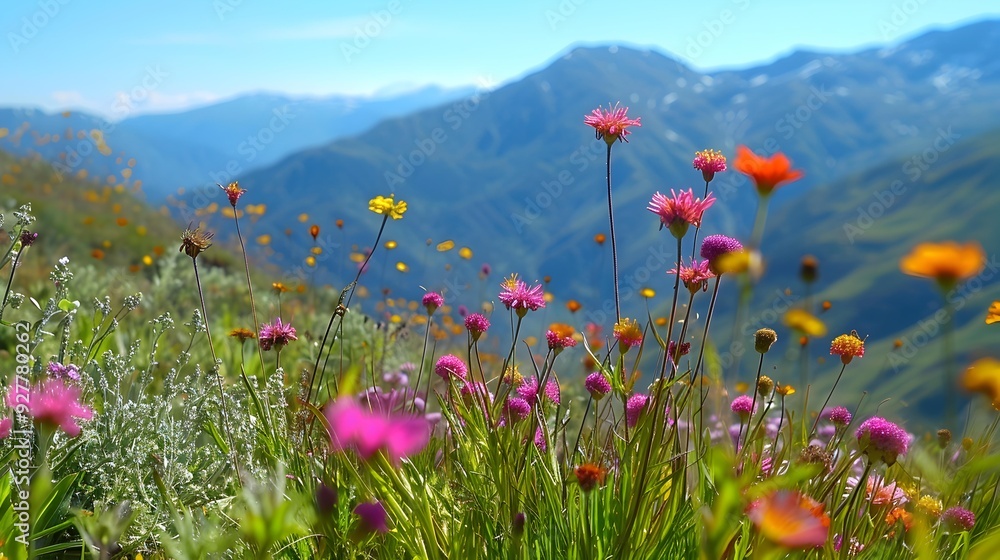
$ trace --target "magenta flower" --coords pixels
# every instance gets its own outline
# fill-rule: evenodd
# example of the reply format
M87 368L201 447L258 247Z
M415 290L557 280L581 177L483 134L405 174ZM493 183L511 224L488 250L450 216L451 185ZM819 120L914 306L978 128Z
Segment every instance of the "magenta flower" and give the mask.
M604 396L610 392L612 388L610 383L603 373L599 372L593 372L586 377L585 382L585 388L595 400L601 400Z
M544 432L541 426L537 426L534 438L534 443L536 447L539 451L544 452L547 450L547 444Z
M679 272L679 276L680 280L689 291L693 293L702 290L707 289L707 281L716 276L714 272L711 270L709 260L698 261L697 259L692 259L691 266L688 267L681 264ZM676 267L667 272L668 275L678 275L678 271Z
M386 533L390 530L387 525L387 514L384 508L378 500L373 502L366 502L357 504L353 511L359 518L359 525L358 529L363 533Z
M962 507L954 506L944 511L941 516L941 524L950 532L954 532L971 531L975 524L975 514L971 511Z
M740 395L731 402L731 410L744 420L752 414L753 410L753 399L746 395Z
M489 320L483 315L479 313L471 313L465 319L465 325L473 340L478 340L482 334L488 330L490 326Z
M80 378L79 368L72 364L64 365L57 362L50 362L47 367L47 369L51 376L58 378L68 379L79 382Z
M11 418L4 418L0 420L0 440L5 439L10 436L13 426L13 422Z
M715 173L722 172L727 170L727 161L725 156L718 150L707 149L696 153L693 162L693 167L702 171L704 180L709 183L714 177Z
M422 298L422 305L426 308L428 315L432 315L438 308L444 305L444 300L442 296L435 292L426 292Z
M529 288L524 282L517 279L517 275L513 274L512 276L501 283L503 289L498 297L507 309L514 309L517 314L522 317L529 310L533 311L545 307L545 303L542 286L540 284Z
M856 433L860 450L866 454L873 461L881 460L891 467L896 461L897 457L907 452L910 440L909 435L905 430L894 423L879 417L871 417L860 425Z
M332 449L337 450L354 449L361 458L367 460L380 451L384 451L393 465L398 465L401 460L424 449L430 440L431 424L423 417L385 411L367 410L352 398L340 398L326 406L325 415L329 424Z
M273 347L276 351L280 351L283 347L291 341L297 340L295 328L289 323L282 323L280 317L275 320L273 325L267 323L262 326L258 338L262 350L269 351Z
M635 393L626 401L626 422L628 427L634 427L637 425L640 416L649 401L649 396L641 393Z
M477 381L473 381L462 385L459 392L467 406L471 406L473 399L481 404L480 398L485 399L485 404L492 403L494 397L492 393L484 383Z
M447 354L440 357L435 364L434 372L446 381L454 377L464 381L466 378L468 371L467 367L461 359L451 354Z
M711 263L723 255L740 251L744 248L738 240L731 237L717 234L708 236L703 240L700 252L701 256Z
M821 417L831 422L841 428L851 423L852 415L849 410L842 406L838 406L823 411Z
M627 117L628 107L621 107L616 103L614 107L610 106L606 112L601 106L593 110L591 114L585 117L584 123L595 128L596 139L604 139L610 147L616 141L627 141L626 135L630 134L629 126L641 127L640 119L631 119Z
M571 326L556 323L551 325L545 336L547 342L548 348L556 353L565 348L570 348L576 346L577 342L573 337L574 332Z
M505 407L507 417L514 423L521 421L528 417L531 411L531 406L526 399L518 397L508 397Z
M6 403L12 408L16 408L20 405L26 405L29 413L36 423L52 426L61 429L69 436L75 437L80 434L81 428L77 423L76 419L89 420L93 418L93 411L80 403L81 392L79 388L65 385L61 379L48 379L30 391L26 386L17 383L11 387Z
M682 238L691 224L700 229L704 212L713 205L716 200L710 193L704 201L695 197L692 189L676 193L672 188L670 198L658 192L654 194L647 209L659 216L661 223L661 227L667 227L675 237Z
M679 356L683 356L688 354L691 347L691 343L687 342L681 344L678 352L677 345L675 341L670 341L668 344L668 355L672 358L676 354Z

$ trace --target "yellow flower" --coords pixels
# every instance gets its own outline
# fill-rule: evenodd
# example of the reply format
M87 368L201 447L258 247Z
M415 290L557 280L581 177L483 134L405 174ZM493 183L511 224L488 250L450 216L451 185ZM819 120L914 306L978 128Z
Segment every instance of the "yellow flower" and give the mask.
M393 219L401 219L407 208L407 203L403 201L397 202L394 201L394 195L390 195L389 197L377 196L369 201L369 210L377 214L383 215L387 215Z
M900 260L900 268L905 274L936 279L944 288L949 288L959 281L964 280L976 275L983 270L986 262L986 256L981 246L975 242L971 242L961 245L955 242L944 242L940 243L922 243L918 245L907 255Z
M996 408L1000 405L1000 360L987 357L976 361L964 372L959 381L960 385L967 391L979 392L987 396Z
M777 393L782 396L789 396L796 393L796 391L794 387L790 385L783 385L779 384L776 389Z
M998 300L993 302L987 312L986 321L985 319L986 324L991 324L995 323L1000 322L1000 300Z
M791 309L785 315L783 319L784 324L790 328L794 329L810 337L822 337L826 335L827 331L825 324L819 319L808 311L801 309Z
M940 500L929 495L922 495L916 503L917 510L931 517L939 517L943 510L943 504Z

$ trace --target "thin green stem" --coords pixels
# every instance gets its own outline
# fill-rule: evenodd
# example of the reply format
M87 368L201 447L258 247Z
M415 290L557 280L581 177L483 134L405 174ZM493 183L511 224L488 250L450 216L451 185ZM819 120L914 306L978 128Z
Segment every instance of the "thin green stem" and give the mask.
M607 143L606 165L607 177L607 192L609 219L610 237L612 249L614 290L616 314L616 322L621 321L620 300L619 293L618 270L616 243L612 197L611 168L611 157L612 143Z

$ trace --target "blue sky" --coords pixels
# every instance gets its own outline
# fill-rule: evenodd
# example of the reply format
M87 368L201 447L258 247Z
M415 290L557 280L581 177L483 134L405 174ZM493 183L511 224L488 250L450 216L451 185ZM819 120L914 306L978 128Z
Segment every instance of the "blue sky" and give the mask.
M0 18L0 64L7 84L0 91L0 106L31 106L49 109L74 108L110 116L117 97L142 89L136 112L165 111L209 103L245 92L265 90L304 95L367 94L431 83L449 86L510 80L543 65L572 44L630 44L655 48L698 68L745 66L767 61L799 47L839 50L896 42L931 27L948 27L985 18L1000 18L1000 5L991 9L981 0L848 0L821 2L793 0L711 0L699 2L610 2L594 0L509 0L502 2L410 0L345 1L181 0L166 2L55 0L6 0Z

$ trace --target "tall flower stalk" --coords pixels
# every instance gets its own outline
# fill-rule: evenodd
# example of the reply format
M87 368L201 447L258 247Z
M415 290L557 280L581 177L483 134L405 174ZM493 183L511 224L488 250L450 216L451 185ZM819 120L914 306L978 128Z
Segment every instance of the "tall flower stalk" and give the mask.
M606 176L610 235L612 248L613 276L616 313L616 321L621 320L616 242L612 196L611 165L611 155L612 147L616 141L627 142L626 136L630 133L628 126L641 126L639 118L631 119L627 117L628 107L621 107L617 104L613 107L609 105L607 112L600 107L593 110L591 114L585 117L584 123L595 128L595 135L597 139L602 139L607 143L606 160Z

